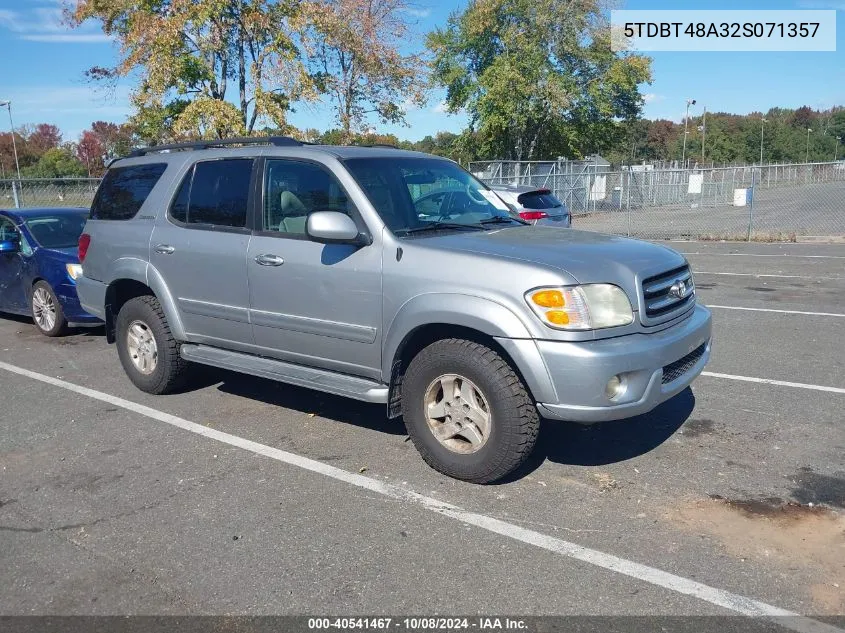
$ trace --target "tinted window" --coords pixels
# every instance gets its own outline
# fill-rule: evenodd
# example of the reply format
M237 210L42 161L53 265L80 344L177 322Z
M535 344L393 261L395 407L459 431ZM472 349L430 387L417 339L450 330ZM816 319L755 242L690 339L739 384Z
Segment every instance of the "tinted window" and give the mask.
M105 220L128 220L135 216L154 187L166 169L166 164L162 163L148 164L114 168L108 171L99 187L91 208L91 218Z
M175 220L183 223L242 228L246 226L251 176L254 161L250 159L227 159L199 162L184 179L170 208L170 216Z
M25 222L30 233L40 246L47 248L69 248L77 246L79 238L83 231L87 218L85 213L66 213L59 215L45 215L28 218Z
M263 218L263 226L264 230L303 235L308 214L314 211L337 211L349 214L351 205L344 191L334 176L328 171L316 164L286 160L268 160L265 175L265 188Z
M524 193L518 196L518 201L521 206L527 209L548 209L562 206L561 202L547 190Z
M183 180L176 197L171 205L170 211L170 215L173 219L183 223L187 223L187 214L193 173L193 167L188 173Z

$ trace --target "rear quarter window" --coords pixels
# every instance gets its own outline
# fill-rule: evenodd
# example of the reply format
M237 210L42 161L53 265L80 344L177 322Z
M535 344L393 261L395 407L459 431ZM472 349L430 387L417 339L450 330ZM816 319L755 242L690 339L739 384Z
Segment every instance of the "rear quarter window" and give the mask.
M136 215L166 169L167 163L149 163L147 164L113 168L108 171L99 187L91 208L90 218L100 220L128 220Z

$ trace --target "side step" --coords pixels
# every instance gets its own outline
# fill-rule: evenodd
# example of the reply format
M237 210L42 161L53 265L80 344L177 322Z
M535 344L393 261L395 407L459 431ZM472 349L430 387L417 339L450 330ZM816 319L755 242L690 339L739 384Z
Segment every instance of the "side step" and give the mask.
M373 403L388 403L388 386L378 382L325 370L298 365L278 360L197 344L182 344L180 356L189 361L221 368L299 386Z

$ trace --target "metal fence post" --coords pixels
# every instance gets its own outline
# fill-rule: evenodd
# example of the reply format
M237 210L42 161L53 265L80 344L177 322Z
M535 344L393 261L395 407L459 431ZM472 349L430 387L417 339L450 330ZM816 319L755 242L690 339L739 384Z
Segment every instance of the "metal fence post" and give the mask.
M751 174L751 193L749 207L749 217L748 230L747 241L750 242L752 237L753 219L753 207L755 195L754 189L755 187L755 171L752 167Z
M632 223L631 212L630 199L631 195L632 173L632 166L629 165L628 174L628 181L626 190L627 192L626 200L627 214L627 236L630 237L631 235L631 221Z

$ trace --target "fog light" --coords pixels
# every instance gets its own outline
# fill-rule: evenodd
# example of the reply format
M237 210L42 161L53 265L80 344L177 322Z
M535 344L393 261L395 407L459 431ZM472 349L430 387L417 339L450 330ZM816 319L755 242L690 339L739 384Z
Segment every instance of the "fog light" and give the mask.
M605 389L606 396L610 399L613 400L618 398L625 393L626 387L623 378L618 375L614 375L607 383Z

